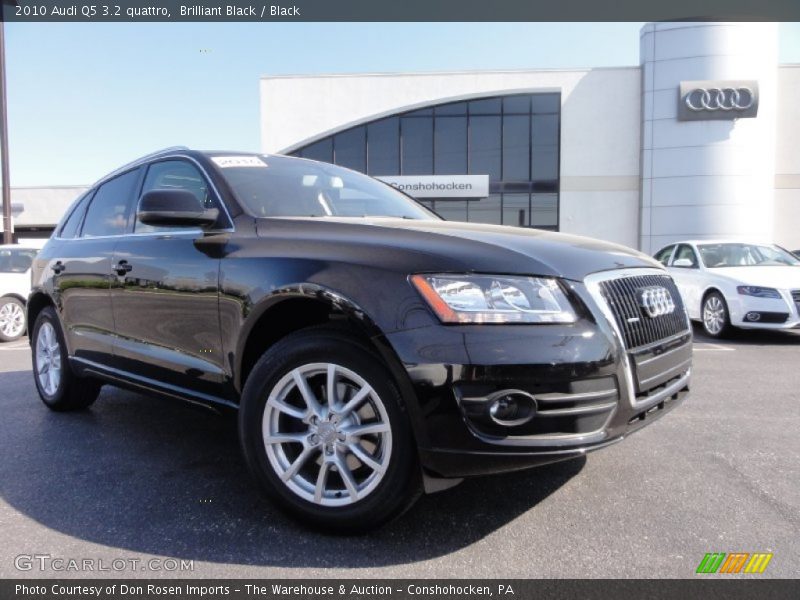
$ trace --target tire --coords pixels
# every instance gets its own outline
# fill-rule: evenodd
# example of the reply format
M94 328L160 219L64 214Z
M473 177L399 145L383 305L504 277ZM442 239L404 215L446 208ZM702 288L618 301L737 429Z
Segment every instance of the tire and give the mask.
M26 325L25 308L24 303L15 297L8 296L0 298L0 342L9 342L14 341L22 337L27 329Z
M732 329L727 304L723 296L718 292L711 292L704 297L701 313L701 320L704 332L709 336L715 338L723 338L729 335Z
M31 343L34 379L40 398L49 409L60 412L85 409L93 403L98 397L102 384L95 380L76 376L69 367L67 351L62 330L55 312L50 306L40 312L34 325Z
M287 336L267 351L252 369L244 388L239 419L240 438L247 465L262 489L281 507L304 524L335 533L357 533L372 529L403 513L421 494L421 474L408 416L401 409L400 394L387 368L358 340L334 328L314 327ZM336 402L332 411L328 402L331 370L334 374ZM305 402L301 386L311 393L312 403Z

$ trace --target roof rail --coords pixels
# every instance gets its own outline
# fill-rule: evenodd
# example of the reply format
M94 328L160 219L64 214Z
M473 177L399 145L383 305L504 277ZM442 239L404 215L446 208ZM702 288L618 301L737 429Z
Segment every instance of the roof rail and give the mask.
M149 153L125 164L100 178L94 185L99 182L109 178L134 166L141 162L151 158L153 158L165 153L177 151L185 151L190 149L188 147L179 145L177 146L172 146L163 148L154 152Z

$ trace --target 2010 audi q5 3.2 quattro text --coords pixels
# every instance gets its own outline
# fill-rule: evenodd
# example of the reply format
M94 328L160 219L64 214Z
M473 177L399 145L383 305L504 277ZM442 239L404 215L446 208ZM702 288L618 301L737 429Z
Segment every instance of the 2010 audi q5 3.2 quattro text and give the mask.
M216 406L238 407L242 450L255 479L276 502L308 524L347 532L373 527L403 512L424 489L434 491L468 476L515 470L571 458L615 442L681 403L688 390L691 370L691 330L679 292L663 268L649 257L623 247L579 237L515 227L447 222L389 185L349 170L300 158L232 153L207 153L176 148L149 155L103 178L75 202L35 261L28 309L35 382L43 402L55 411L85 408L97 398L101 385L112 384Z

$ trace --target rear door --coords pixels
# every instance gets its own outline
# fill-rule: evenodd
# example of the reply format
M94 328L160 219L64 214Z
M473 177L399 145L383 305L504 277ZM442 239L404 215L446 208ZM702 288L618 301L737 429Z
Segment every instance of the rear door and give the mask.
M111 269L114 247L126 230L135 191L139 185L141 169L134 169L111 179L99 186L91 196L79 204L62 229L61 233L47 247L46 254L39 257L48 261L47 267L52 273L53 294L60 316L70 354L83 361L108 366L113 363L114 325L110 296L110 286L113 279Z
M214 256L216 245L205 242L203 230L196 228L168 228L146 225L137 220L134 210L131 219L131 232L116 245L113 259L114 277L112 301L117 337L115 350L117 367L148 382L179 393L205 397L223 397L224 378L218 305L220 259ZM152 163L147 168L138 197L151 190L164 188L185 189L195 194L207 208L220 208L221 219L228 219L203 172L191 160L175 158Z

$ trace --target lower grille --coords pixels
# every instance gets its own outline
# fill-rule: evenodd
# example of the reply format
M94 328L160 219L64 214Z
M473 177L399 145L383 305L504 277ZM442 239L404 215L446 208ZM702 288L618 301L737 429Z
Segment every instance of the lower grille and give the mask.
M644 347L687 331L688 327L683 302L676 285L669 275L637 275L608 280L600 283L601 294L608 305L623 336L626 348L630 350ZM647 288L663 288L668 291L675 306L670 313L650 317L640 303L641 292Z

